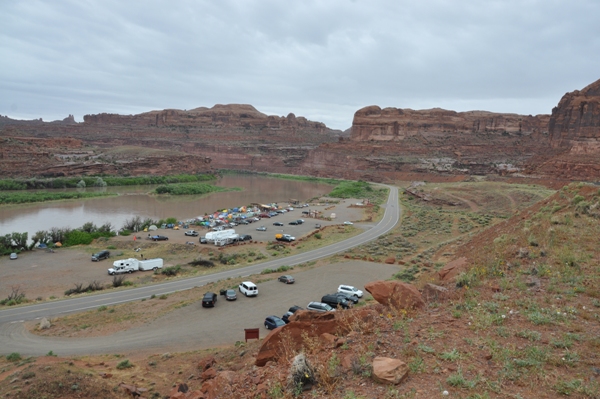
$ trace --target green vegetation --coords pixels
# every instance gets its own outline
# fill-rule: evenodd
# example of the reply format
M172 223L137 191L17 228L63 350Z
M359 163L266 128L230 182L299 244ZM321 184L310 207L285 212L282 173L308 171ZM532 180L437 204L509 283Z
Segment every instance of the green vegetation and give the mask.
M347 198L368 199L375 204L379 204L383 202L389 192L386 188L374 189L369 183L362 181L343 181L336 186L328 195L328 196L336 198Z
M117 364L116 368L120 370L121 370L134 367L134 365L127 359L125 359Z
M222 174L245 174L263 176L281 179L300 181L313 182L334 185L339 184L342 180L330 178L325 178L309 176L303 176L283 174L272 173L258 172L240 171L228 170L220 170L219 172Z
M242 189L236 188L226 188L203 183L178 183L174 184L162 185L156 188L154 192L157 194L184 195L195 195L206 194L214 192L233 191L239 191Z
M18 192L0 192L0 204L17 204L39 202L61 200L67 200L89 198L107 196L115 196L116 194L97 192L28 192L24 193Z
M215 180L216 176L209 174L200 174L196 175L183 174L158 176L139 176L131 177L109 176L85 176L62 178L47 178L17 179L0 179L0 191L15 190L50 189L65 188L90 187L121 186L159 184L186 183L194 183Z
M6 359L11 362L15 362L21 360L22 358L20 354L15 352L13 352L6 356Z

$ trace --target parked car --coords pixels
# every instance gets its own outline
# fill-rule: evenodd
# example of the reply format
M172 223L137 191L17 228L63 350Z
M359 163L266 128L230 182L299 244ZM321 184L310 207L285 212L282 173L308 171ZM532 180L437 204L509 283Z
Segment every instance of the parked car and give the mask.
M325 303L319 302L310 302L307 306L307 310L311 310L320 312L335 311L335 309L329 305Z
M240 220L238 223L238 224L243 225L248 225L249 223L249 221L245 220Z
M237 295L235 290L233 289L227 289L225 295L226 300L231 301L235 300L237 299Z
M363 291L360 290L352 286L348 285L340 285L337 291L339 292L343 292L347 293L351 295L355 295L356 297L361 298L363 295Z
M204 237L200 237L199 240L200 243L203 244L207 244L208 242L206 238Z
M217 295L215 293L211 292L206 292L208 293L205 293L203 298L202 301L202 307L214 307L216 303L217 299Z
M110 252L107 250L103 250L96 253L92 254L91 259L93 261L99 261L104 259L108 259L110 256Z
M263 213L259 215L261 218L269 218L271 217L270 213Z
M17 253L11 253L10 255L10 259L13 260L17 259L18 257Z
M349 301L345 298L340 296L328 294L329 295L325 295L321 298L321 302L329 305L335 308L339 306L343 308L343 309L347 309L352 306L351 302Z
M355 295L352 295L348 293L344 292L335 292L337 293L330 294L333 295L341 296L343 297L354 304L356 304L359 302L359 298Z
M167 236L159 235L154 235L156 236L151 236L151 239L154 241L164 241L168 240L168 238Z
M293 284L295 281L294 277L293 277L289 275L283 275L278 278L278 281L288 284Z
M305 222L304 219L298 219L297 222L299 224L303 224Z
M276 212L272 211L274 212L269 212L269 216L272 217L277 216L278 214L278 212Z
M274 222L273 225L276 226L283 226L285 225L281 222Z
M197 231L193 230L189 230L184 233L186 237L187 236L199 236L199 233Z
M344 221L343 224L346 225L353 225L353 223L349 221Z
M295 237L292 236L288 234L277 234L276 233L275 238L277 241L283 241L290 242L295 241Z
M280 318L276 316L268 316L265 320L264 324L267 329L272 330L279 327L284 326L286 323Z
M287 224L292 225L298 225L302 223L300 223L296 220L295 220L290 222Z
M264 226L261 226L255 229L258 231L265 231L268 229Z
M291 306L286 313L282 316L282 320L287 324L290 322L289 317L296 313L299 310L303 310L303 308L299 306L295 305L293 306Z
M257 287L254 283L247 281L240 283L239 287L239 291L247 297L250 296L257 296L258 294L258 289Z
M240 235L238 240L241 241L248 241L252 240L252 236L247 234L244 234Z

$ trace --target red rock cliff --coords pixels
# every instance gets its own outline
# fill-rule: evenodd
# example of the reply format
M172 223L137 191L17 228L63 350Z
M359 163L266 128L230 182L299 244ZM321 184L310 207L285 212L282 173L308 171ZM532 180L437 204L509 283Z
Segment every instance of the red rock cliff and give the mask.
M564 95L557 106L552 110L552 114L549 122L549 131L551 143L553 147L563 147L572 148L576 151L586 152L584 147L595 152L600 152L600 79L580 91L576 90Z
M358 110L354 116L351 140L356 141L401 141L418 134L424 134L433 135L440 134L465 136L480 133L539 135L547 129L549 115L528 116L515 114L506 114L481 111L456 112L437 108L417 111L409 109L386 108L382 109L377 106L370 106Z

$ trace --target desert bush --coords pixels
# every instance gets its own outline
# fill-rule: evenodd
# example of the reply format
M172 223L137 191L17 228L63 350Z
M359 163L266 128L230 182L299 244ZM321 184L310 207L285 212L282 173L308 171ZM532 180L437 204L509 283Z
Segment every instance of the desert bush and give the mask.
M161 274L168 276L173 276L177 275L180 271L181 270L181 266L177 265L178 266L173 266L164 268L162 269Z
M5 299L1 300L0 301L0 305L12 306L15 305L27 302L27 300L25 294L21 289L19 286L12 286L11 289L11 293Z
M215 266L214 262L213 262L209 260L199 259L189 262L188 264L192 266L201 266L209 268L209 267L213 267Z
M13 352L6 356L6 359L11 362L14 362L18 361L22 359L20 354L16 352Z
M126 359L117 364L116 368L120 370L130 368L135 366L127 359Z
M113 275L112 286L115 288L122 286L125 280L125 275L115 275L114 277Z

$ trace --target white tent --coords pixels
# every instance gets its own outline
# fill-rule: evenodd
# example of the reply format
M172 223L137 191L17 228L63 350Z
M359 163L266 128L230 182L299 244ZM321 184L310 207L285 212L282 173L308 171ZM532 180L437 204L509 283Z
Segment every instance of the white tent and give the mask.
M154 231L158 229L156 225L152 225L148 227L149 232L150 231Z

